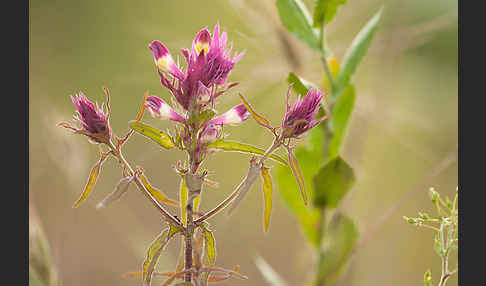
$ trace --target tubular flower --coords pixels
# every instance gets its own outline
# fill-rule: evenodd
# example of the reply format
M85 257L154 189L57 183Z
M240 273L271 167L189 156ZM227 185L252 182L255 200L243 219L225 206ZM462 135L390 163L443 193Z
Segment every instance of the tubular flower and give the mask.
M77 109L77 111L74 117L77 122L82 126L82 129L76 131L88 136L94 141L98 143L108 143L111 137L112 132L108 120L109 114L105 114L104 109L104 104L101 105L101 109L98 105L98 103L94 104L88 100L86 96L81 92L75 95L75 97L71 96L72 101Z
M299 97L290 107L287 102L287 108L282 125L283 131L282 136L285 138L295 138L314 127L327 118L326 116L323 117L317 120L314 119L317 114L319 108L319 104L323 96L317 89L312 89L311 87L304 98Z
M219 24L216 24L212 37L207 27L198 32L192 43L191 51L182 48L182 52L187 62L187 68L183 73L176 64L165 46L160 42L156 40L151 43L149 47L152 51L158 70L162 85L169 89L179 103L187 110L193 102L200 104L206 104L222 93L216 93L216 87L226 84L227 77L234 66L242 57L243 52L231 58L231 45L227 46L227 35L225 31L220 35ZM171 81L165 73L173 77ZM202 101L200 97L206 97Z
M158 118L165 120L170 120L179 122L184 123L186 119L172 109L165 101L155 96L148 96L145 105L152 116Z
M234 107L226 112L220 116L214 118L209 122L219 126L223 125L236 125L246 120L250 117L250 114L244 105L245 104L241 104Z
M208 144L217 140L221 135L221 131L220 127L211 122L208 122L201 131L198 136L198 145L203 145Z

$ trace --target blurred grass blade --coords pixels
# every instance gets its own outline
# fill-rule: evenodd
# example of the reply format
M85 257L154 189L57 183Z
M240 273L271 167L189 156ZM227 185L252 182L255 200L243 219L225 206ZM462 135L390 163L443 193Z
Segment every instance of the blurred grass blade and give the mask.
M341 91L347 86L351 78L355 71L357 66L362 59L366 53L369 46L371 42L382 14L383 8L381 8L369 21L362 29L354 39L350 46L347 50L343 59L339 74L336 80L336 89L333 93L334 96L338 96Z
M315 189L314 203L316 206L330 208L336 208L341 199L346 195L353 185L356 179L353 169L339 156L337 156L326 163L313 178Z
M81 195L75 203L74 202L73 208L77 208L81 202L83 202L90 193L96 182L98 177L101 170L101 167L103 163L110 153L102 153L100 149L101 158L92 168L89 177L82 194Z
M288 31L292 33L298 38L307 44L308 46L317 51L320 51L320 46L318 36L314 30L312 26L312 20L307 9L303 3L299 0L277 0L276 4L281 21Z
M298 184L304 204L307 205L308 201L303 176L301 169L299 165L296 157L292 150L288 150L288 158L289 162L293 175L295 178Z
M333 107L332 114L330 118L330 124L333 135L330 141L328 154L329 158L333 158L339 154L346 128L350 118L354 106L355 100L355 91L354 86L350 84L336 101Z
M242 94L239 94L240 97L247 110L248 110L257 123L265 127L270 128L270 122L261 115L260 115L255 111L251 105Z
M292 88L296 93L300 95L305 96L310 88L314 87L315 85L301 78L294 73L290 71L287 77L287 81L289 84L293 84Z
M319 285L330 285L334 283L341 273L348 261L348 259L359 237L359 232L353 220L346 216L339 213L337 213L333 218L326 229L325 233L324 242L325 240L324 249L320 254L320 262L318 266L318 277Z
M167 149L171 149L175 147L176 146L172 138L166 133L141 122L133 120L129 122L129 125L132 129L148 138L154 141L164 148Z
M261 174L263 181L263 189L262 187L264 198L264 232L267 232L269 226L272 207L272 180L271 176L269 172L269 168L263 167L261 169Z
M126 193L131 182L132 182L134 178L135 177L131 176L129 177L125 177L121 179L120 180L113 191L104 198L101 202L97 204L96 208L99 209L107 206L117 200L124 194Z
M156 188L153 187L149 182L147 178L144 174L140 174L140 176L139 177L145 187L150 193L150 194L158 200L165 203L175 206L179 206L179 202L173 200L169 198L161 191Z
M181 178L179 196L180 205L179 205L181 212L181 221L184 227L186 227L187 219L187 213L186 206L188 199L188 189L185 180L185 174L181 174Z
M321 23L324 19L325 23L323 24L329 24L333 19L337 11L338 6L346 3L346 0L317 0L316 2L316 6L314 10L313 22L313 26L317 28L321 26Z
M262 257L258 256L255 259L255 263L260 272L263 276L264 278L270 286L286 286L288 285L281 277Z
M263 155L265 151L261 149L248 144L232 141L218 140L211 143L206 146L207 149L217 149L225 151L248 153L258 155ZM284 165L288 165L285 159L275 154L273 154L268 157Z
M166 229L158 236L155 239L151 244L147 252L147 255L143 264L143 280L145 286L150 286L153 273L159 257L160 257L161 252L167 244L172 237L178 232L182 231L182 228L176 228L170 225L169 229Z

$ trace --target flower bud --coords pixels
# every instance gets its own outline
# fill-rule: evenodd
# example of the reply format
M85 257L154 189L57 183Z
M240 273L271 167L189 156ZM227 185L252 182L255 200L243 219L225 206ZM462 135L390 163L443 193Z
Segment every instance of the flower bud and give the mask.
M183 79L184 75L177 66L174 61L169 51L160 41L155 40L148 46L152 51L154 58L154 60L158 68L162 71L167 72L173 76L179 79Z
M91 102L87 98L81 91L75 97L71 96L71 100L77 109L77 113L75 116L75 120L83 127L82 132L95 142L98 143L108 143L111 137L112 131L108 121L108 115L103 111L104 103L100 108L96 102L96 106Z
M206 27L197 34L194 40L193 45L194 48L198 56L202 51L204 51L204 55L207 55L209 51L210 47L211 36L209 31Z
M245 104L241 104L234 107L220 116L216 117L209 122L213 123L213 124L222 126L223 125L236 125L246 120L250 117L250 114L244 105Z
M152 116L164 120L170 120L179 122L183 123L186 119L172 109L166 102L159 98L155 96L148 96L145 105Z

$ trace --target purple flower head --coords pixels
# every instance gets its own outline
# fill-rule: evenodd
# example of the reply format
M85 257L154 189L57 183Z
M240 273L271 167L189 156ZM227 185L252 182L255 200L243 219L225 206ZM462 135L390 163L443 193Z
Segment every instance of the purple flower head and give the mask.
M315 119L319 108L319 104L323 96L317 89L310 88L305 98L301 98L301 95L290 107L287 102L287 108L282 125L283 131L282 136L285 138L295 138L322 122L326 117L316 120Z
M179 122L184 123L186 119L172 109L165 101L155 96L148 96L145 105L152 116L164 120L170 120Z
M213 118L210 122L216 125L222 126L223 125L237 125L248 119L250 116L250 114L243 103L234 107L226 112L220 116Z
M200 30L193 41L191 50L182 49L182 53L187 61L187 67L183 73L175 63L173 59L166 47L160 41L153 41L149 46L152 51L158 70L162 85L168 88L182 107L187 110L194 104L201 105L207 104L222 93L216 93L216 87L226 84L227 78L230 72L243 55L243 52L235 56L231 56L231 45L227 45L227 36L226 32L220 33L219 24L216 24L212 37L207 27ZM174 78L170 80L165 73L167 73ZM204 96L204 100L199 98Z
M77 109L75 120L81 125L83 129L83 133L88 136L94 141L98 143L106 143L110 140L112 132L108 120L109 115L105 114L104 109L103 111L104 104L101 105L101 109L98 105L98 103L94 104L88 100L86 96L81 92L75 95L75 97L71 96L72 101Z

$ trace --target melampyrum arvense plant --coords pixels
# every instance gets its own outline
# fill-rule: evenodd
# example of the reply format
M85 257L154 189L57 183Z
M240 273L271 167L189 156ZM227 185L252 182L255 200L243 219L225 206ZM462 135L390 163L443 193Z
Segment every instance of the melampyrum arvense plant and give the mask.
M264 199L264 231L268 230L272 204L272 181L267 160L272 159L290 169L297 180L303 202L307 205L307 196L303 176L294 153L295 141L328 117L324 116L316 119L324 94L315 89L308 89L293 103L289 104L290 86L286 98L286 111L280 125L273 125L263 116L255 111L249 102L240 94L242 103L217 116L216 100L239 83L227 81L229 73L244 54L231 55L231 46L227 45L227 32L221 33L217 23L212 34L204 27L193 40L191 49L181 49L187 64L185 68L176 64L167 48L159 41L155 40L149 46L154 59L161 83L174 97L176 106L172 106L162 99L145 93L140 110L136 118L128 123L131 129L125 136L119 137L114 134L109 122L111 118L110 93L108 89L104 89L108 101L100 106L91 102L82 92L71 98L77 110L74 119L81 127L75 127L67 122L60 122L61 126L88 137L91 142L99 145L100 158L92 168L84 190L72 207L77 208L91 192L100 174L103 163L110 157L116 158L122 169L122 177L112 192L98 204L97 208L105 207L126 193L130 184L135 184L159 212L167 223L167 227L153 241L149 247L141 271L129 274L142 277L144 285L151 285L153 275L168 276L164 286L182 279L186 285L204 285L225 280L231 277L247 278L238 272L238 265L233 270L215 266L216 252L213 231L207 220L229 206L232 212L257 179L261 176ZM176 148L187 152L187 157L184 162L178 161L174 170L181 176L179 200L170 199L162 191L151 185L142 168L134 169L124 157L122 148L135 131L157 143L166 150ZM226 199L207 212L203 212L199 208L203 186L216 184L208 176L208 170L203 169L203 164L215 151L232 151L245 152L253 155L249 161L248 173ZM265 150L243 143L226 140L222 130L224 126L240 124L252 116L256 122L274 135L274 139ZM183 253L172 271L162 273L154 270L158 259L168 242L177 236L183 240ZM153 117L175 122L173 132L164 132L142 122L146 109ZM165 205L174 205L180 208L180 219L166 209ZM272 153L279 148L287 150L288 160Z
M415 226L427 228L434 231L434 250L441 259L441 266L442 268L441 275L437 284L439 286L444 286L451 275L455 274L457 271L457 267L450 271L449 262L449 257L452 251L457 250L458 246L458 188L456 188L456 193L453 200L447 197L443 198L434 188L430 188L429 193L430 198L436 209L436 216L432 216L424 212L419 212L417 217L403 217L407 222ZM431 271L427 270L424 275L424 286L432 286L433 284Z

